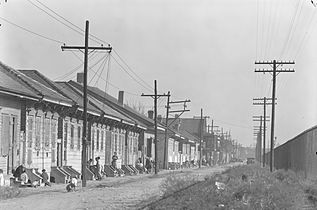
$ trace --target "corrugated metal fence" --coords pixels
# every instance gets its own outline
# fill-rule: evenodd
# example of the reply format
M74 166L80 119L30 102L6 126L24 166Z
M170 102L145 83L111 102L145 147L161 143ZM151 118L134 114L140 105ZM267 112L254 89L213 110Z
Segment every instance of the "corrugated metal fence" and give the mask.
M275 147L273 161L274 159L274 165L275 169L283 169L287 170L289 169L301 174L302 174L307 178L311 178L316 179L317 177L317 126L309 129L303 132L294 138L276 148ZM270 158L270 153L266 153L266 163L269 164Z

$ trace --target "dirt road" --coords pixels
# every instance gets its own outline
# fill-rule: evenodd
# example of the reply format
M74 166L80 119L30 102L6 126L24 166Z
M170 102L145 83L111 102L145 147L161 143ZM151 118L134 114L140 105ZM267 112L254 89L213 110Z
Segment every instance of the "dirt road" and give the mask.
M8 210L21 209L33 210L60 209L125 209L137 209L141 205L145 204L144 201L150 198L156 199L161 195L160 184L164 178L168 176L172 173L182 173L187 174L189 173L202 178L213 173L223 171L226 167L205 167L200 169L188 169L172 171L163 171L156 175L143 175L112 178L108 177L101 181L89 181L84 189L80 187L74 192L67 193L65 189L65 185L54 185L51 187L27 188L23 189L21 195L17 198L0 201L0 209Z

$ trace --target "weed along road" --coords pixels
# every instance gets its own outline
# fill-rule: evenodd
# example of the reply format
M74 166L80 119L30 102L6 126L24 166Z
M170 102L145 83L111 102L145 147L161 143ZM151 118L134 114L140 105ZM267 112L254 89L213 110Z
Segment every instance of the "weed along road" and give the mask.
M87 183L87 187L85 188L78 187L75 192L66 192L65 185L60 184L50 187L28 188L22 188L19 196L15 198L0 201L0 210L15 209L50 209L54 210L59 209L138 209L159 198L162 193L160 187L163 180L172 175L183 176L183 175L190 176L203 180L206 176L223 171L229 166L216 166L214 167L209 167L195 168L171 171L162 171L157 175L151 174L113 178L108 177L100 181L91 181Z

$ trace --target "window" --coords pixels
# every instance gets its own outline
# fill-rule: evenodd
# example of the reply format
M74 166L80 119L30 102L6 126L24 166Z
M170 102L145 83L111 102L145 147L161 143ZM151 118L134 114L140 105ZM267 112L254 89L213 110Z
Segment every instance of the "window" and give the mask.
M68 124L69 123L65 122L64 127L64 145L65 151L67 148L67 143L68 129Z
M44 123L44 146L46 150L49 149L50 143L50 119L46 118L45 118Z
M97 133L96 142L96 150L99 150L99 133L100 133L99 129L97 129Z
M82 127L78 126L77 134L78 140L77 149L80 150L81 140L81 128Z
M51 143L53 148L57 147L56 146L56 129L57 123L55 119L52 119L51 122Z
M33 125L34 119L33 121L33 116L28 116L27 121L27 131L28 129L27 138L28 142L27 144L28 148L32 148L33 140Z
M70 139L70 148L73 149L74 149L74 125L73 124L71 125L70 134L71 138Z
M104 147L104 132L102 129L101 133L101 137L100 146L100 150L103 151Z
M40 117L36 117L35 124L35 148L36 150L40 150L41 148L40 149L41 145L41 119Z
M114 135L114 152L119 152L118 149L118 135L116 132Z
M91 144L93 152L95 149L95 140L94 142L95 131L93 127L91 130Z

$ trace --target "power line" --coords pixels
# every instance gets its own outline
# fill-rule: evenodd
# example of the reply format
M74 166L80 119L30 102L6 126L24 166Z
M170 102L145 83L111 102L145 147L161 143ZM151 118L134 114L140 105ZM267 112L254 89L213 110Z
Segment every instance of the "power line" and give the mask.
M0 17L0 19L14 26L19 28L32 34L40 37L47 40L60 44L64 44L64 42L48 37L35 32L28 29L19 25L8 20L6 18Z
M140 94L133 93L128 91L124 91L125 93L136 96L141 97ZM123 89L119 87L109 82L108 82L110 86L111 86L119 90L121 90ZM106 81L107 80L102 77L99 78L106 82ZM95 73L96 72L92 69L88 69L90 70Z
M115 49L113 50L114 52L119 58L128 68L133 74L143 82L151 89L153 87L150 85L146 82L133 71L132 69L124 60L118 53Z
M284 43L281 53L281 57L283 56L288 45L290 41L292 32L294 27L294 23L296 22L295 20L297 19L298 15L299 8L300 4L301 1L297 1L296 9L294 15L292 16L291 25L289 28L288 35L287 33L287 38Z
M295 54L295 59L296 59L298 55L299 55L302 50L303 46L305 46L306 43L311 34L312 30L311 31L312 27L312 23L315 18L317 12L315 10L309 21L309 24L308 29L305 33L304 37L303 38L300 42L299 47L296 53Z
M109 80L110 78L110 58L109 56L108 64L108 68L106 76L106 82L105 91L107 94Z
M71 75L83 66L83 64L82 59L78 56L72 51L71 51L75 57L81 61L81 64L80 65L76 67L71 69L70 71L66 71L66 73L53 79L54 80L58 80L63 78L65 81L67 77ZM94 53L89 58L90 61L94 59L95 58L97 54L95 52L97 51L94 51Z
M48 12L37 5L30 0L27 0L28 2L37 8L51 17L55 20L67 27L72 30L80 34L80 35L84 35L84 32L78 31L80 30L75 29L72 27L66 24L62 21L57 18L49 13Z
M97 86L100 78L101 78L101 76L104 70L105 66L107 62L107 58L108 60L108 65L110 60L109 59L109 53L108 55L105 59L102 69L102 70L99 75L99 77L98 77L96 82L95 82L94 86ZM109 64L108 67L109 69Z
M34 0L36 1L43 6L52 12L59 17L65 21L78 29L83 32L84 32L84 30L70 21L65 18L61 15L57 13L57 12L50 8L46 5L38 0ZM95 40L91 38L88 38L100 44L104 43L109 45L109 43L103 40L102 40L90 33L89 34L89 35L96 39L96 40ZM95 41L98 40L101 42L99 42Z
M121 68L124 72L125 72L136 82L143 87L148 90L149 90L151 89L147 87L137 80L123 67L117 60L116 58L111 55L111 56L114 60Z
M84 35L84 30L70 21L43 3L38 0L34 0L51 12L66 22L71 25L72 26L70 26L66 24L62 21L57 18L56 17L37 5L32 2L31 0L26 0L30 3L37 8L44 12L51 17L62 24L78 33L82 35ZM148 90L152 89L151 85L150 85L146 82L132 70L132 69L118 53L114 50L115 53L123 63L132 73L136 77L146 85L147 85L149 89ZM109 44L108 43L91 34L88 35L92 36L95 39L89 38L90 39L98 43L102 44L103 43L101 42ZM97 39L98 41L94 40ZM107 64L110 65L110 64L111 63Z
M90 80L88 84L90 84L92 81L96 76L100 70L101 68L103 71L106 61L107 63L107 58L109 55L109 54L102 57L103 61L102 60L101 64L93 76Z

